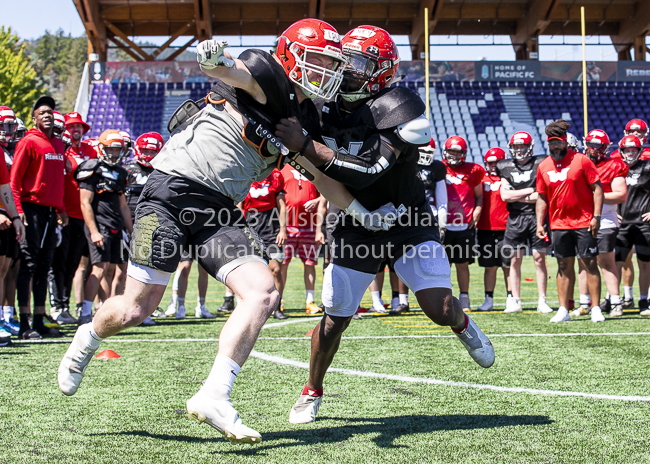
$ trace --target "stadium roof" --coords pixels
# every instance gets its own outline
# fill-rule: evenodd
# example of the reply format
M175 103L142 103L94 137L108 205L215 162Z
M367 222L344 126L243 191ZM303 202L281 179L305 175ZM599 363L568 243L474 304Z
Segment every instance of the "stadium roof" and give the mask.
M73 0L88 34L91 49L104 61L109 40L121 47L136 60L152 60L180 36L189 40L166 60L172 60L195 41L217 36L235 35L242 36L278 35L294 21L307 17L314 17L327 21L343 33L360 24L373 24L387 29L391 34L408 35L415 55L424 50L424 7L429 9L429 30L431 35L510 35L519 60L535 58L538 35L581 35L580 6L584 4L586 12L586 35L610 35L621 60L631 60L633 48L635 59L645 61L645 36L650 33L650 0L495 0L287 0L280 2L273 0L241 0L237 2L224 2L217 0ZM153 53L147 53L128 38L134 36L168 36L169 40Z

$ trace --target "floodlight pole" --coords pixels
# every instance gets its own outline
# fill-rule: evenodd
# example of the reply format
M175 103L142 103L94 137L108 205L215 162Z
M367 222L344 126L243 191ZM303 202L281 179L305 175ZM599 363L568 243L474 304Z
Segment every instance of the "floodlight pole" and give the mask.
M424 8L424 17L425 51L425 76L426 108L426 118L430 121L430 92L429 85L430 87L429 76L429 31L428 8Z
M584 126L583 135L586 135L588 132L588 119L587 96L587 77L586 56L585 33L585 9L583 5L581 8L581 21L582 43L583 58L582 63L583 91L583 104Z

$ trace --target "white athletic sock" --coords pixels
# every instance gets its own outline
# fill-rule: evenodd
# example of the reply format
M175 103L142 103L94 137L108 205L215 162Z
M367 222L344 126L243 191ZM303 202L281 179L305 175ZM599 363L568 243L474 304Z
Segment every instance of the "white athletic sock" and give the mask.
M179 271L175 272L172 286L172 290L175 292L179 291L178 290L179 282L181 276L181 272L177 272Z
M372 291L370 292L373 303L373 306L378 306L376 307L383 306L381 300L379 291Z
M407 305L408 307L408 293L406 294L399 294L399 304L402 305Z
M14 308L10 306L3 306L3 319L7 322L9 322L13 317L14 312Z
M620 295L612 295L611 294L610 299L612 305L616 305L621 303Z
M90 316L92 313L92 309L93 303L92 301L84 300L82 310L80 316Z
M228 288L226 288L224 297L230 297L234 296L234 293Z
M541 302L546 302L546 295L540 295L538 301Z
M170 306L174 306L175 307L177 305L178 297L177 293L172 293L170 304Z
M633 287L629 286L624 286L624 298L628 300L634 299L633 298Z
M313 303L314 301L314 290L306 290L306 304Z
M607 292L606 293L605 299L610 300L611 295L609 294L611 293Z
M202 298L197 296L197 303L202 306L205 304L205 298Z
M225 400L229 399L233 384L241 368L235 361L224 355L217 355L215 361L208 377L202 389L209 396L215 399Z
M393 309L397 308L398 305L399 307L399 298L397 297L393 298L392 297L391 304L391 309Z
M586 294L580 294L580 300L579 300L581 305L588 305L592 302L591 301L590 295Z

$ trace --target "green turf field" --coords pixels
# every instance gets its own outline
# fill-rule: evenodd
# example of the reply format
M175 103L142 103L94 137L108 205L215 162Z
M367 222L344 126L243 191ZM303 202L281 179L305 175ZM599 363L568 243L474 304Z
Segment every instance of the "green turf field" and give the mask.
M294 263L290 268L289 288L284 301L289 324L270 319L235 385L232 399L244 422L262 433L264 442L256 446L230 445L213 429L185 418L185 400L195 393L210 370L216 353L216 340L226 317L211 320L159 320L156 326L131 329L105 342L101 347L121 354L121 360L93 360L77 395L65 398L57 388L56 371L67 343L18 344L0 350L0 430L3 437L0 463L189 463L200 462L231 463L601 463L650 463L650 318L641 318L635 310L595 326L587 316L563 324L549 325L550 316L531 311L507 316L499 311L471 314L495 344L496 364L486 371L475 364L448 329L433 325L418 310L399 317L365 315L362 320L352 322L326 381L324 400L316 423L300 426L288 424L289 411L306 381L310 341L305 335L319 319L305 315L301 265ZM482 303L482 271L472 266L472 305ZM221 304L223 287L211 281L208 298L209 310ZM523 282L524 301L537 302L535 282ZM196 272L194 268L187 302L188 314L193 315ZM535 276L531 260L526 260L523 278ZM496 295L503 308L505 297L500 276ZM556 306L555 284L551 281L548 300ZM65 330L68 341L73 331Z

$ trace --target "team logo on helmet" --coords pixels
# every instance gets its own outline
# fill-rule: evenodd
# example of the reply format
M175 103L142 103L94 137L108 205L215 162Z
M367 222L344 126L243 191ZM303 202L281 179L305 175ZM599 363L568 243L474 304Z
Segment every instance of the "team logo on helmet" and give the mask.
M137 162L147 167L151 166L151 162L156 155L160 152L164 144L164 140L160 134L156 132L149 132L143 134L136 139L134 151Z

